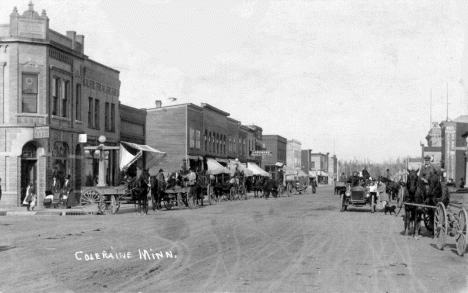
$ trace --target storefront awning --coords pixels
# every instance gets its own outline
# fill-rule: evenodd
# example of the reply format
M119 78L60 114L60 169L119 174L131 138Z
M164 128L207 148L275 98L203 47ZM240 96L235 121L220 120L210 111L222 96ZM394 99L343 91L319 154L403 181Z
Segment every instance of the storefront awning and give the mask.
M146 155L146 168L149 169L157 165L167 157L166 153L155 149L147 145L141 145L133 143L127 142L122 141L120 151L120 169L123 170L127 169L130 165L134 163L145 151ZM124 148L129 147L138 150L138 153L134 156L132 155Z
M270 174L262 169L256 164L251 162L248 162L247 168L251 170L253 173L253 175L268 176L270 176Z
M215 157L216 161L223 163L229 163L229 160L224 158L216 158Z
M304 172L301 170L300 172L299 170L298 176L301 177L308 177L308 175Z
M326 172L322 171L309 171L309 177L315 177L319 176L328 177L328 174Z
M207 158L207 165L208 169L207 173L210 174L214 175L225 174L229 174L230 172L229 170L220 164L214 159L210 158Z
M196 156L188 155L188 157L187 155L188 159L197 160L203 160L203 157L201 156Z
M246 167L241 162L234 160L229 160L228 168L230 169L230 172L232 176L235 172L236 168L236 166L238 170L243 172L245 176L250 177L254 175L252 171Z

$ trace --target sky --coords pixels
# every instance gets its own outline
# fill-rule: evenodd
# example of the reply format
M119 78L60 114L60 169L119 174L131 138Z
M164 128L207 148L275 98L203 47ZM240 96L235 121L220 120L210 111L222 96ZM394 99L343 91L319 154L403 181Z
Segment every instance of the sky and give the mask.
M229 113L231 117L243 123L261 125L264 134L276 134L301 141L303 149L311 149L315 152L336 154L339 159L366 159L377 162L399 157L418 156L430 126L430 117L436 122L468 114L468 99L462 86L468 85L467 62L465 28L468 24L460 15L468 15L468 5L461 0L246 0L38 0L33 2L36 11L46 10L50 28L62 34L69 30L85 35L85 52L90 58L119 70L121 83L120 100L124 104L139 108L155 108L155 100L162 100L163 106L179 103L208 103ZM29 1L1 0L0 5L0 23L7 23L15 5L20 13L27 9Z

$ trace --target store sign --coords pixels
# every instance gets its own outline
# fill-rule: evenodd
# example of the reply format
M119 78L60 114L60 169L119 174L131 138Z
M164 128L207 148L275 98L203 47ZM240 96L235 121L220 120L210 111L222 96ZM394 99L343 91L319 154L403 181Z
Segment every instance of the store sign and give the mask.
M263 150L259 150L257 151L253 151L251 152L251 156L272 156L272 152L270 151Z
M47 126L43 127L35 127L33 133L33 138L36 139L45 138L49 138L49 127Z

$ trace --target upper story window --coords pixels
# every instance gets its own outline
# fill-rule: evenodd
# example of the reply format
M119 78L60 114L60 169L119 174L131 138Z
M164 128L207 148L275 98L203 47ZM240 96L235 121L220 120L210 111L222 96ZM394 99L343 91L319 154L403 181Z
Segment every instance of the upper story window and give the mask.
M111 105L110 119L110 123L111 131L115 131L115 105L113 102Z
M24 113L37 113L38 93L38 75L34 74L22 73L22 104L21 111Z
M205 133L204 140L205 148L204 146L205 151L208 151L208 139L207 141L208 137L208 133L207 129L205 129Z
M62 111L61 116L64 117L68 117L68 107L70 92L70 82L68 81L63 81L62 88L62 108L61 106Z
M94 112L94 127L98 129L99 129L100 125L100 103L99 99L95 99Z
M59 107L59 96L61 92L61 82L60 78L53 78L52 81L52 115L58 115Z
M77 84L76 87L75 104L75 119L79 121L81 121L82 117L81 116L81 84Z
M88 102L88 127L94 127L94 118L93 120L94 112L94 99L91 97L89 97Z
M110 107L110 106L109 102L105 102L105 130L108 131L110 127L109 126Z

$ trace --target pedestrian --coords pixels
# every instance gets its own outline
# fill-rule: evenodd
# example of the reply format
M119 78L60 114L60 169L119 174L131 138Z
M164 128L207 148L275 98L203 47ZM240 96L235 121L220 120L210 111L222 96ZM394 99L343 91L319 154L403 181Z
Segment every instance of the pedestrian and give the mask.
M381 177L379 177L377 184L377 195L382 205L382 210L384 210L386 205L388 204L389 200L388 194L386 192L386 187L385 183L381 182Z
M340 177L340 182L347 182L347 178L344 172L343 171Z
M461 182L459 186L460 188L464 188L465 186L465 182L463 176L461 179Z
M62 193L62 205L66 205L67 210L68 209L72 207L68 204L69 200L69 197L72 190L70 179L71 179L71 175L69 173L66 178L65 182L63 186Z
M315 194L316 192L316 188L318 187L316 182L315 178L312 178L312 183L311 181L312 189L312 193Z
M1 177L0 179L0 200L1 202L2 192L1 181Z
M50 190L52 193L52 202L54 198L58 201L60 200L62 188L61 187L60 181L57 179L57 175L53 175L53 178L50 186Z
M26 194L23 203L23 205L26 205L27 209L27 211L34 210L35 200L35 195L33 183L29 183L27 188L26 190Z
M391 176L392 178L390 170L388 168L386 171L386 179L387 177L388 181L391 181Z
M189 188L188 193L188 199L193 201L194 205L197 206L197 198L196 189L197 179L197 175L192 168L189 169L188 180L188 184Z

